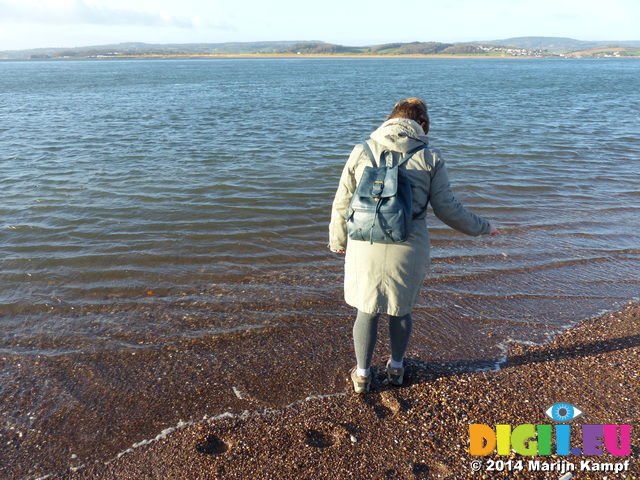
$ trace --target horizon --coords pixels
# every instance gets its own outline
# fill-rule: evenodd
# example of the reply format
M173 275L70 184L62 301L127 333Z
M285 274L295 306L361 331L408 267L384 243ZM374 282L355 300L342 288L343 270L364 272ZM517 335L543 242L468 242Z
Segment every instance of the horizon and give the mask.
M639 41L637 27L640 22L640 3L635 0L610 0L605 9L593 0L565 0L560 4L555 0L484 0L447 0L435 5L416 4L409 10L389 6L382 0L346 4L337 0L327 0L321 4L300 4L291 0L276 0L268 4L255 0L249 0L241 4L221 1L184 0L178 5L168 0L0 0L0 51L52 48L80 48L88 46L140 43L154 44L237 43L280 41L284 38L322 38L324 43L352 46L420 42L463 43L491 41L524 37L549 37L568 38L583 41Z
M271 43L319 43L333 45L333 42L327 42L323 40L257 40L253 41L187 42L154 43L139 41L125 41L114 43L71 46L43 46L21 49L0 50L6 52L14 51L15 52L37 50L55 50L97 48L112 46L121 46L141 44L142 45L156 46L207 45ZM581 39L569 37L560 37L538 36L529 36L515 37L500 39L492 39L472 41L461 41L439 42L428 40L423 40L419 43L427 43L431 42L453 44L477 44L524 39L559 39L584 43L611 43L611 46L616 46L620 43L636 42L640 43L640 40L601 40ZM384 44L335 44L347 47L372 47ZM390 44L397 43L413 43L411 42L397 42L392 41L384 43Z

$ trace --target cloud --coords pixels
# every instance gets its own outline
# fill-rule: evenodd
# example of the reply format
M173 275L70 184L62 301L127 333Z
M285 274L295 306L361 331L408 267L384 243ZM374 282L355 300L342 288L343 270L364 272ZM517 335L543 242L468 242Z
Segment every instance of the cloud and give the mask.
M13 0L0 0L0 22L11 22L34 23L64 25L79 24L104 25L126 25L160 27L197 28L226 29L234 28L225 22L214 22L197 17L193 18L173 15L166 11L152 12L129 9L120 9L89 2L85 0L70 0L61 2Z

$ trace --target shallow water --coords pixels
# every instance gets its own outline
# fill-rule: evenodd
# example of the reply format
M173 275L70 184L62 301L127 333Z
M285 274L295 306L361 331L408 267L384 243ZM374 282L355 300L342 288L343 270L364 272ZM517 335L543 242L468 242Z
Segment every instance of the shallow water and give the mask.
M344 391L344 372L351 363L351 311L341 300L341 260L326 250L329 210L340 172L353 144L367 137L400 97L419 95L429 103L432 120L431 143L443 151L457 197L473 211L496 221L504 236L467 238L430 217L433 265L417 307L410 356L474 369L497 366L511 341L542 342L572 324L638 297L640 184L639 179L640 61L616 60L229 59L205 60L0 62L0 294L1 428L3 458L16 459L0 468L1 478L34 477L97 459L104 460L182 420L287 404L306 395ZM292 366L313 371L308 379L268 388L264 379L291 377Z

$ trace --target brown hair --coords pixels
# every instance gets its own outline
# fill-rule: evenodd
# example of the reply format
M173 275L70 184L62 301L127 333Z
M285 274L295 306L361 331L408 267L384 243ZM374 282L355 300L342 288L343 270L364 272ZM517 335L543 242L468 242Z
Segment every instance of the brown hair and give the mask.
M412 97L400 101L396 103L391 113L387 118L387 120L395 118L405 118L413 120L420 124L426 124L426 127L423 127L426 133L428 133L430 123L426 104L420 99L416 97Z

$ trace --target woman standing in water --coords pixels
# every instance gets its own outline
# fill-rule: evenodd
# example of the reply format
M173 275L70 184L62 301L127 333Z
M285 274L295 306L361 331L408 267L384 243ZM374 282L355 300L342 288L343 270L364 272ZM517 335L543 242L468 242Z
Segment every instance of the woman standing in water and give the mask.
M475 236L485 234L498 235L498 231L492 223L469 211L457 201L451 190L445 163L438 150L428 146L429 119L425 103L417 98L408 98L397 103L385 122L373 132L367 142L379 166L384 152L391 152L395 164L408 153L419 150L401 166L410 182L412 193L413 227L408 240L396 243L377 243L348 239L346 217L351 200L365 168L371 164L363 145L357 145L353 150L344 168L333 204L330 227L330 250L337 253L346 253L344 287L346 303L358 309L353 328L353 338L357 366L352 369L351 377L356 393L369 392L371 381L370 369L378 330L378 320L383 312L388 315L391 352L386 368L388 383L402 386L404 378L404 356L412 330L412 311L430 264L430 244L426 221L427 205L431 204L434 214L447 225L463 233Z

